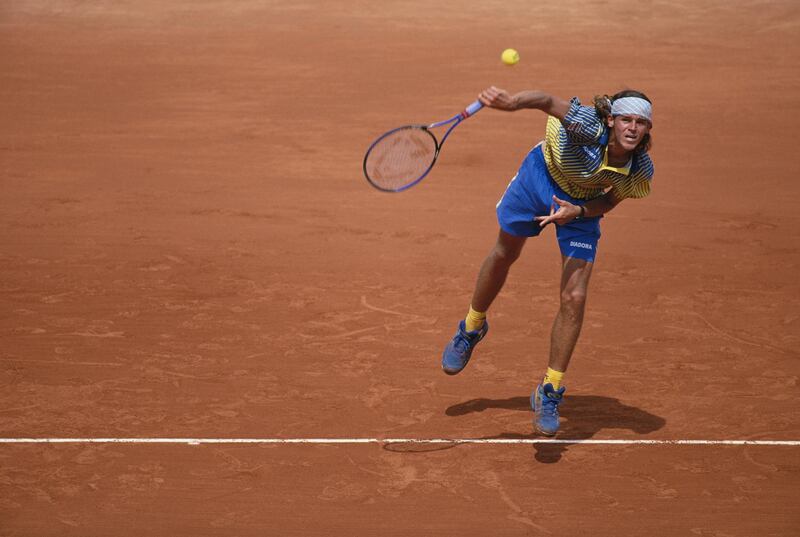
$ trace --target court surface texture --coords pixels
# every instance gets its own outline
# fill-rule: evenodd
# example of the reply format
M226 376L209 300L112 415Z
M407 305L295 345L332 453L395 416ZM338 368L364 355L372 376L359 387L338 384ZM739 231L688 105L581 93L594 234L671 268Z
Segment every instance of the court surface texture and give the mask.
M153 0L80 2L23 0L0 9L0 536L526 535L785 536L800 534L800 410L798 399L800 316L800 198L795 129L800 120L800 5L793 1L579 1L562 5L522 1L438 2ZM404 123L431 123L457 113L490 84L514 91L537 89L590 103L593 96L630 87L644 91L654 102L654 192L646 199L625 201L605 218L584 326L570 367L558 443L533 434L528 397L545 370L550 328L558 307L560 259L552 229L527 245L490 313L491 330L462 374L449 378L440 370L441 351L466 313L477 270L496 239L495 204L527 152L543 137L546 118L541 112L484 110L454 131L430 176L407 193L386 195L369 187L360 170L364 151L377 134ZM514 67L502 65L499 53L512 46L522 57Z

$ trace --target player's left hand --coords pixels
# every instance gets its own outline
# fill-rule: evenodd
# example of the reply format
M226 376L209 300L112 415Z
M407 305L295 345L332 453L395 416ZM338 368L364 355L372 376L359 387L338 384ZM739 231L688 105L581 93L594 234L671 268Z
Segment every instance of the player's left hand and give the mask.
M581 211L579 206L572 204L553 195L553 200L555 204L551 205L550 215L535 217L534 220L539 222L540 227L543 227L552 222L558 225L563 225L570 222L580 215ZM555 209L557 203L559 209Z

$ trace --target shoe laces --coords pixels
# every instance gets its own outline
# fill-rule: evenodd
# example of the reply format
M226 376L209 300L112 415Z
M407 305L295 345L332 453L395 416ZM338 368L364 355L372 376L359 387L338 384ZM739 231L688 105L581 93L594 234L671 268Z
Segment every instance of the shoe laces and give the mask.
M558 406L561 402L561 399L555 399L544 395L541 397L542 413L551 416L558 416Z
M461 329L458 330L456 339L454 343L454 347L457 351L462 353L468 351L476 342L480 341L483 332L483 328L474 332L467 332Z
M472 344L470 338L460 333L459 333L454 344L454 348L459 352L464 352L468 350Z

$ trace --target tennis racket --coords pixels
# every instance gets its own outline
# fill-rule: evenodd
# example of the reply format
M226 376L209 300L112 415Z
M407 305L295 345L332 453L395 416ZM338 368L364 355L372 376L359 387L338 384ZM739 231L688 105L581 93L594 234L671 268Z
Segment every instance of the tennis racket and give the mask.
M442 146L450 134L456 126L479 111L484 106L476 100L463 111L449 119L428 125L407 125L390 130L375 140L367 150L363 164L363 168L366 179L373 187L386 192L401 192L417 184L427 176L435 164ZM430 129L450 125L439 142Z

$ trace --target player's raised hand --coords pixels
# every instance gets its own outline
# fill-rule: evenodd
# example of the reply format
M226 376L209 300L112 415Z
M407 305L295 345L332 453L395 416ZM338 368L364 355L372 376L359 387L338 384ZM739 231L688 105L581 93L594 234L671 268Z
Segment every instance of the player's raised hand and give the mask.
M505 90L492 86L480 92L479 97L480 102L485 106L505 111L513 111L517 110L517 100Z
M568 223L573 220L581 214L580 207L569 202L561 199L553 195L553 200L555 204L551 206L550 216L543 216L535 217L534 220L539 222L540 227L543 227L552 222L558 225L563 225ZM558 210L555 209L556 204L558 205Z

